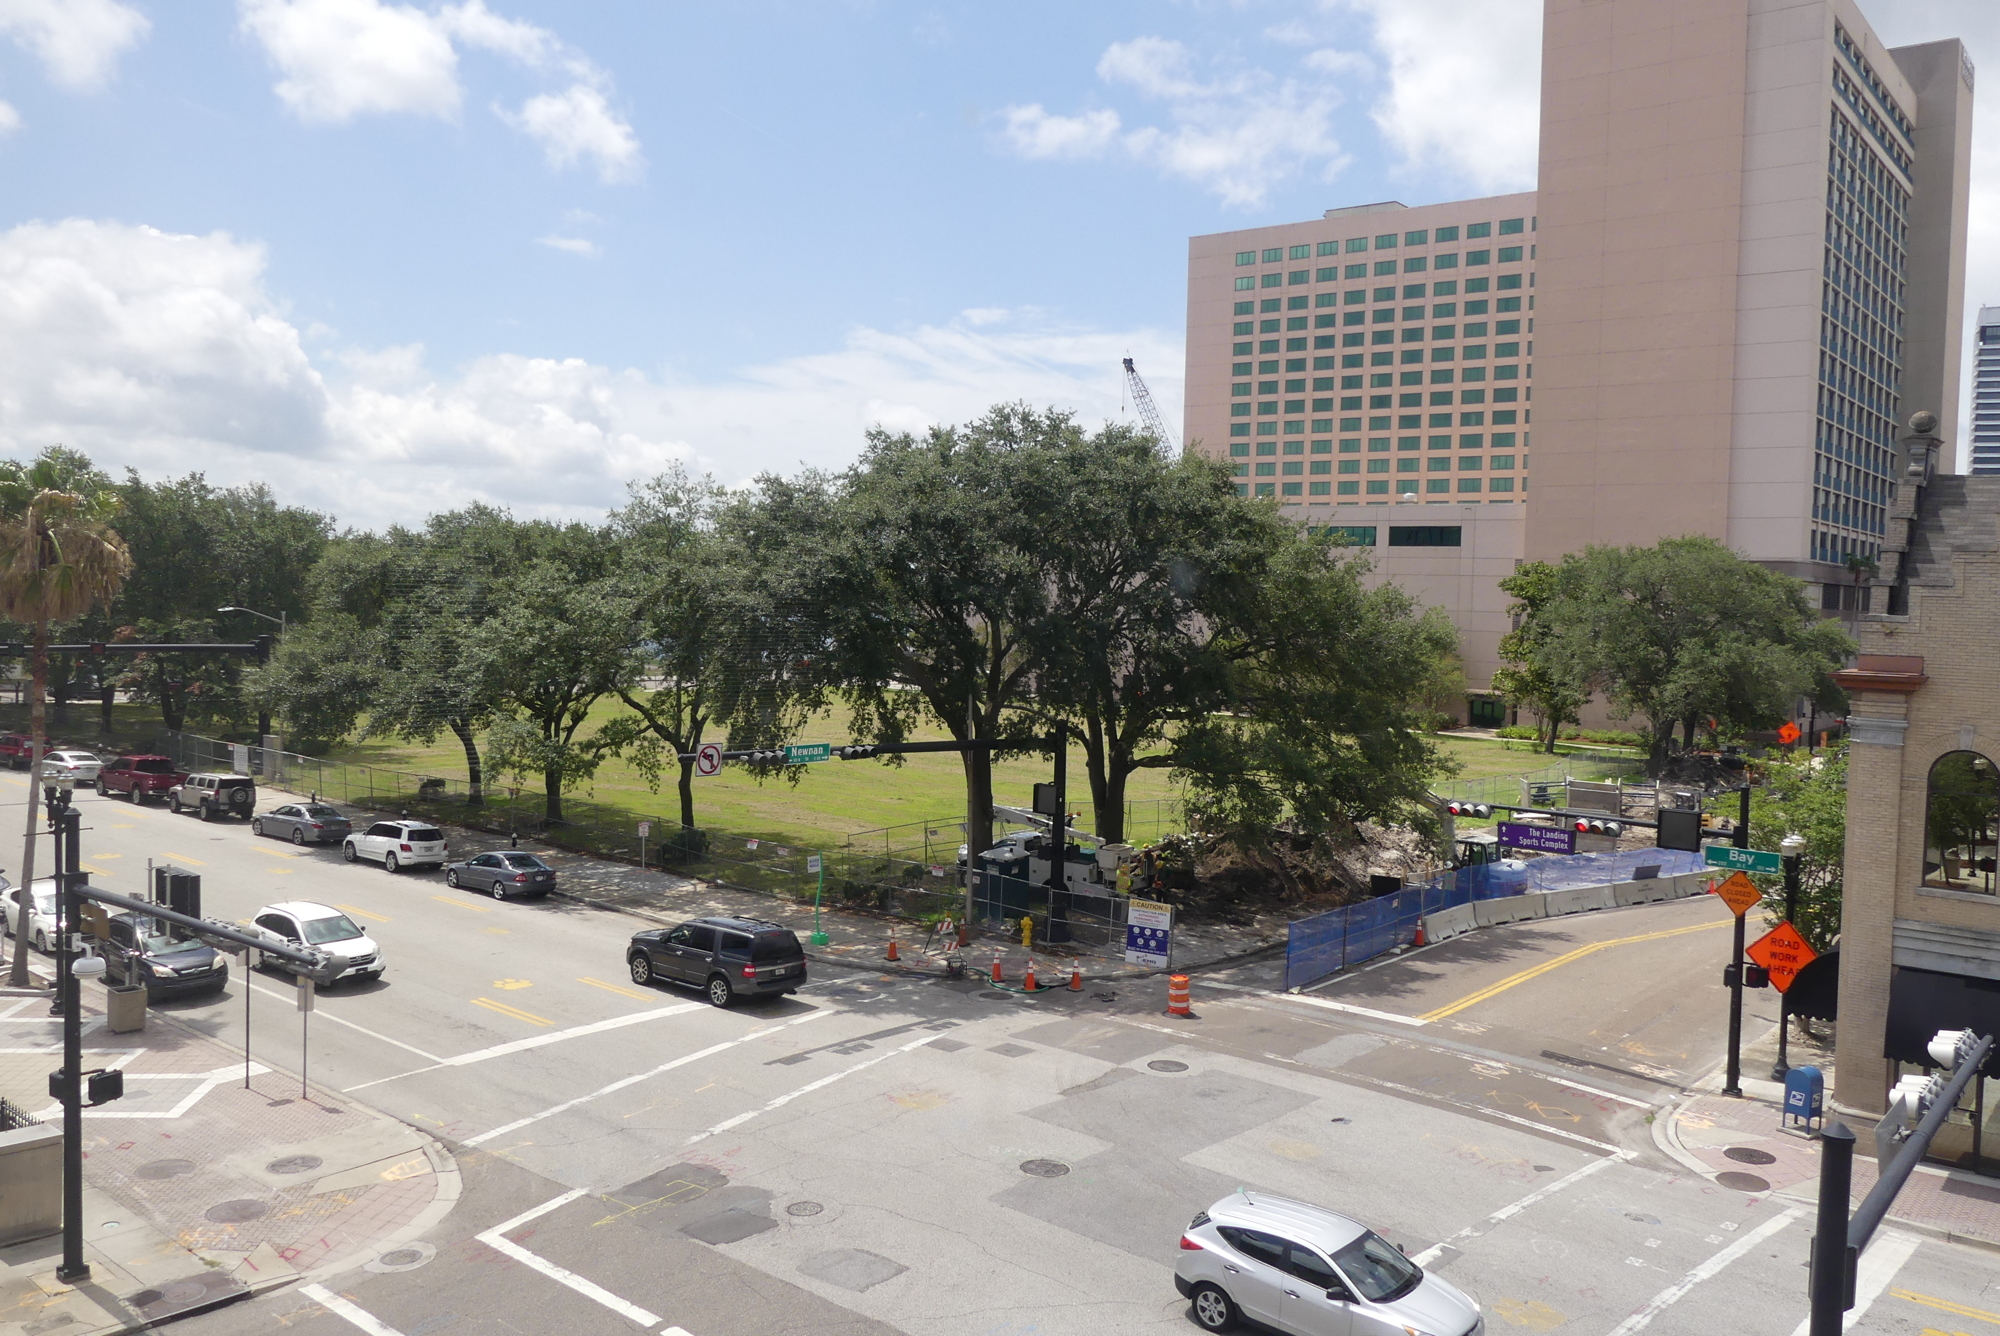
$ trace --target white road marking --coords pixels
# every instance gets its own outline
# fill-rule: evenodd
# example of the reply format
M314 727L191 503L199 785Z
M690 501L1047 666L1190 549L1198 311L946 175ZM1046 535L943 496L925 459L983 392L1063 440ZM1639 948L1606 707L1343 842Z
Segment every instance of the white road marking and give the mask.
M1768 1220L1689 1272L1679 1281L1661 1292L1612 1331L1609 1336L1632 1336L1646 1327L1662 1312L1683 1297L1699 1284L1709 1279L1805 1214L1804 1207L1793 1207Z
M1872 1246L1863 1252L1857 1264L1854 1305L1843 1317L1843 1330L1851 1329L1865 1314L1922 1242L1918 1236L1895 1230L1885 1230ZM1810 1326L1810 1317L1800 1322L1792 1336L1807 1336Z
M832 1010L818 1010L792 1020L753 1031L738 1038L722 1042L665 1063L648 1071L626 1077L587 1094L464 1140L464 1145L475 1146L520 1129L538 1121L563 1113L606 1095L777 1031L835 1014Z
M659 1316L626 1301L588 1280L547 1260L504 1237L507 1232L586 1195L586 1189L574 1189L476 1236L477 1240L551 1278L580 1294L643 1326L649 1327L664 1320Z
M1422 1266L1428 1266L1437 1259L1445 1248L1455 1246L1486 1233L1499 1224L1583 1179L1611 1165L1633 1159L1632 1152L1621 1152L1608 1157L1594 1160L1565 1176L1547 1184L1490 1215L1477 1224L1464 1228L1449 1238L1413 1256L1411 1260Z
M445 1062L435 1055L411 1045L367 1028L334 1014L315 1010L313 1014L331 1022L351 1029L410 1052L433 1062ZM248 986L254 991L295 1006L296 1002L296 991L290 995L249 982Z
M1420 1018L1383 1011L1309 995L1269 991L1248 986L1201 979L1201 986L1226 989L1280 1001L1299 1003L1413 1027L1425 1027L1429 1022Z
M692 1145L711 1136L727 1131L765 1113L772 1112L800 1097L826 1087L855 1073L944 1037L944 1032L938 1030L899 1047L810 1083L775 1099L758 1108L739 1114L689 1138L685 1144Z
M384 1323L356 1305L317 1284L302 1286L300 1292L370 1336L401 1336L400 1332Z
M1495 1118L1540 1132L1576 1142L1610 1154L1621 1154L1620 1147L1550 1125L1482 1105L1460 1100L1432 1091L1428 1091L1339 1068L1335 1073L1339 1078L1355 1080L1419 1099L1443 1103L1481 1116Z
M414 1075L449 1067L462 1066L614 1029L650 1020L706 1008L709 1004L702 1002L687 1002L653 1010L616 1017L445 1058L422 1054L432 1060L433 1066L413 1069L345 1088L341 1093L348 1093Z
M176 1119L182 1117L211 1090L234 1081L245 1074L244 1067L232 1064L209 1072L191 1073L135 1073L125 1070L128 1076L137 1080L194 1080L202 1083L171 1109L164 1111L122 1112L116 1106L82 1110L82 1117L94 1119ZM55 1103L33 1116L45 1122L61 1115L61 1103ZM120 1069L141 1054L129 1051L123 1058L109 1065ZM273 1070L253 1061L248 1069L250 1075L266 1074Z

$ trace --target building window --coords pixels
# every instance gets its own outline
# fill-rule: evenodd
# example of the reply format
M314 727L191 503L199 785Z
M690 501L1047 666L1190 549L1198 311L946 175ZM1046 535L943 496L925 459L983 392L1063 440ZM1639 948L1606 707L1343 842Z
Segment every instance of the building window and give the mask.
M1289 248L1289 259L1296 260L1309 258L1311 253L1311 246L1307 245L1294 245Z
M1367 464L1367 472L1371 474L1385 474L1391 471L1391 462L1387 457L1378 459L1368 459Z
M1259 483L1255 485L1257 497L1265 497L1275 495L1276 485L1273 483Z
M1286 496L1297 496L1302 494L1303 486L1301 482L1286 482L1282 485L1282 494Z
M1310 283L1310 270L1296 270L1288 273L1288 285L1300 285Z
M1926 841L1923 886L1994 896L1996 857L2000 847L2000 772L1989 757L1970 751L1950 751L1931 766L1926 814Z
M1459 478L1456 491L1461 494L1470 493L1479 493L1482 489L1482 478Z
M1464 255L1464 261L1467 266L1482 266L1491 263L1491 251L1482 249L1466 251Z
M1262 477L1276 476L1277 471L1276 462L1259 462L1256 466L1256 475Z
M1235 290L1240 291L1252 290L1256 287L1255 276L1238 276L1235 280Z
M1325 283L1338 281L1339 275L1339 266L1320 267L1315 274L1315 282Z
M1367 237L1346 239L1345 244L1345 251L1350 253L1367 251L1368 245Z
M1256 251L1246 251L1235 253L1235 265L1240 266L1250 265L1256 263Z
M1374 239L1374 246L1376 250L1395 248L1399 242L1396 233L1377 235Z
M1304 330L1309 327L1309 317L1288 317L1286 324L1286 329L1291 331Z
M1428 458L1426 472L1450 472L1452 465L1451 457L1441 455L1439 456L1432 456Z
M1367 493L1371 495L1387 495L1389 491L1389 482L1386 478L1382 480L1371 480L1367 482Z
M1338 294L1333 292L1325 292L1316 295L1313 302L1315 307L1333 307L1338 305Z
M1505 220L1500 220L1499 231L1500 235L1516 234L1524 231L1525 220L1520 218Z
M1394 275L1398 272L1396 263L1393 259L1385 261L1379 261L1374 264L1373 271L1376 276Z
M1356 495L1359 491L1359 481L1339 481L1337 485L1336 494L1343 496Z
M1496 281L1496 288L1503 290L1519 289L1522 285L1522 274L1501 274ZM1518 309L1518 307L1510 308L1504 308L1500 309Z
M1459 239L1459 228L1455 226L1448 226L1435 229L1434 236L1434 241L1439 244L1455 242Z
M1331 493L1331 483L1327 481L1313 481L1308 484L1309 494L1315 496L1324 496Z
M1266 288L1282 287L1285 278L1281 272L1269 272L1262 275L1261 280L1261 287Z
M1433 256L1433 269L1442 270L1454 269L1458 267L1459 257L1456 253L1447 253Z
M1309 473L1317 475L1325 475L1332 473L1332 459L1314 459L1310 461Z
M1345 279L1350 280L1368 277L1369 266L1365 263L1353 263L1345 266L1343 272Z
M1461 471L1476 471L1482 468L1484 457L1479 455L1459 456L1458 466Z
M1512 470L1514 466L1514 458L1510 455L1495 455L1490 457L1489 468L1493 470Z
M1390 526L1388 547L1460 547L1462 542L1462 526Z
M1233 314L1238 316L1255 314L1255 301L1239 301L1234 303Z
M1317 244L1317 255L1321 257L1332 256L1339 254L1340 245L1339 241L1324 241Z
M1491 236L1491 222L1482 222L1467 225L1465 235L1469 239Z
M1514 489L1515 481L1512 477L1490 478L1488 490L1493 493L1511 493Z
M1427 256L1407 257L1402 268L1405 273L1418 273L1425 272L1428 266Z
M1485 292L1489 290L1490 280L1483 277L1465 279L1464 289L1467 294ZM1469 303L1465 306L1464 314L1470 316L1487 314L1484 303Z
M1284 248L1267 248L1262 253L1263 263L1278 263L1284 261L1285 253Z
M1230 453L1232 457L1248 457L1251 451L1248 440L1239 442L1232 441L1230 447Z
M1427 479L1425 489L1428 494L1448 494L1450 490L1450 478L1439 478L1437 479Z
M1498 262L1503 263L1517 263L1522 261L1523 255L1523 248L1519 246L1503 247L1498 249ZM1502 277L1502 286L1509 286L1506 280L1510 278L1516 280L1512 286L1518 286L1519 275L1508 275Z
M1520 297L1504 297L1496 299L1494 308L1496 312L1516 312L1522 309Z
M1361 461L1357 459L1343 459L1338 461L1338 473L1345 475L1352 475L1359 474L1361 470Z

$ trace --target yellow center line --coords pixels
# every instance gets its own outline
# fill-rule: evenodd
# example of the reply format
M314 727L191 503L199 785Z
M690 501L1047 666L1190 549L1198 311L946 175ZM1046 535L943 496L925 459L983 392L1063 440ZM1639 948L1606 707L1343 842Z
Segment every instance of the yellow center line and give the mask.
M1891 1288L1888 1292L1892 1297L1938 1309L1956 1316L1965 1317L2000 1325L2000 1314L1970 1307L1939 1298L1907 1290Z
M123 854L99 852L92 855L92 859L117 859L122 858Z
M279 868L268 868L264 871L269 875L294 875L296 870Z
M1589 944L1506 978L1437 1009L1420 1015L1422 1020L1435 1021L1452 1015L1569 963L1608 948L1621 945L1666 938L1728 925L1731 920L1726 919L1685 927L1612 939Z
M493 1000L481 997L472 999L473 1003L507 1016L539 1026L549 1026L554 1023L549 1020Z
M360 909L352 905L335 903L334 907L342 910L348 914L379 922L387 923L393 921L391 918Z
M492 907L468 902L461 898L435 894L432 898L437 901L463 909L481 913L491 912Z
M591 977L580 977L575 981L630 998L642 1000L652 1000L655 995L640 992Z
M200 866L208 865L204 860L197 859L190 856L172 851L162 851L165 857Z

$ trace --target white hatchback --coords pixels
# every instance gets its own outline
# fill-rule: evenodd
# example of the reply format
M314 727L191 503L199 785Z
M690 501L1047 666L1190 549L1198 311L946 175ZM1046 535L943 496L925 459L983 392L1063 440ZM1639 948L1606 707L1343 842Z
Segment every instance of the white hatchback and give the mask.
M1175 1282L1201 1328L1216 1332L1227 1330L1243 1317L1292 1336L1481 1336L1485 1328L1477 1301L1426 1271L1378 1235L1347 1217L1304 1203L1241 1189L1196 1216L1181 1239Z
M381 862L387 871L394 873L406 867L442 867L447 860L448 846L443 832L428 823L404 820L374 822L364 831L349 835L343 843L343 856L349 863L362 859Z

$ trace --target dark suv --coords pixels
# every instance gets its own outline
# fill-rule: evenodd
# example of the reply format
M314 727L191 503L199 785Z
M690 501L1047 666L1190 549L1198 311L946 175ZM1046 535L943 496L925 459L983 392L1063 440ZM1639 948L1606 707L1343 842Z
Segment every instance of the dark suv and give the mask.
M642 985L660 980L700 987L714 1006L727 1007L736 997L792 993L807 981L804 951L794 933L779 924L763 920L711 917L693 920L678 927L635 933L627 950L631 980Z
M179 937L180 929L152 917L126 912L109 917L109 956L126 960L128 982L146 986L149 1003L192 994L222 991L228 980L228 960L202 942Z

